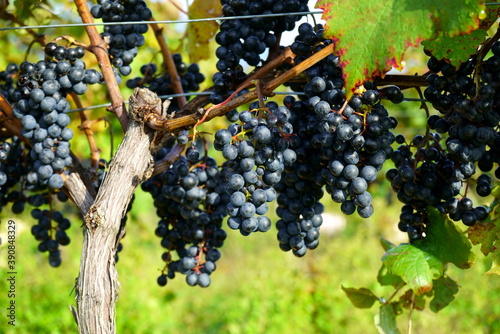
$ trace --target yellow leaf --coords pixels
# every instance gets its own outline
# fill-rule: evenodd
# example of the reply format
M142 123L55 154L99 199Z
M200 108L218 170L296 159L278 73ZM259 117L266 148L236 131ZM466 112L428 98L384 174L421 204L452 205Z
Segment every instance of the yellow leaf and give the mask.
M493 260L491 268L486 272L483 274L493 274L500 275L500 252L497 250L495 250L492 254L492 258Z
M205 22L197 22L189 23L186 32L185 37L182 42L184 48L188 54L191 62L197 63L200 60L210 58L209 42L215 35L219 26L217 22L213 21L207 21ZM208 18L213 17L218 17L222 15L222 8L219 0L194 0L188 9L188 15L190 19Z

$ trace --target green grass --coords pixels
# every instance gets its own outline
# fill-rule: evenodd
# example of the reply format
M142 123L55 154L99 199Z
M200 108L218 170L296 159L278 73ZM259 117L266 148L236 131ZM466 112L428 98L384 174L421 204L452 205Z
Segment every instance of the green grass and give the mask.
M156 221L154 211L145 194L137 194L135 208L127 226L127 235L123 241L124 247L117 266L121 285L117 307L117 327L119 333L302 333L377 333L372 321L378 307L363 310L354 308L340 287L370 287L378 296L388 298L393 290L378 286L376 279L383 251L379 244L379 237L404 240L404 236L394 229L397 207L391 207L379 196L374 217L367 220L349 217L344 231L334 236L322 235L320 246L300 259L278 249L274 231L243 237L237 232L231 231L209 288L188 287L180 275L160 289L155 282L161 267L159 239L154 236ZM17 239L17 310L16 329L6 325L5 306L8 302L5 279L0 279L0 333L69 333L78 331L68 307L75 304L73 287L78 273L82 238L78 220L74 220L70 236L73 242L63 250L63 264L58 268L50 268L45 254L38 254L36 243L29 232L31 222L29 216L15 218L20 229ZM414 312L412 319L413 333L500 333L500 285L498 276L482 275L490 263L479 254L473 269L463 271L450 266L448 274L462 285L454 303L437 314L427 310ZM397 320L401 331L405 333L408 323L408 310ZM5 272L6 247L4 243L0 248L0 272ZM6 233L5 218L13 218L4 211L0 233Z

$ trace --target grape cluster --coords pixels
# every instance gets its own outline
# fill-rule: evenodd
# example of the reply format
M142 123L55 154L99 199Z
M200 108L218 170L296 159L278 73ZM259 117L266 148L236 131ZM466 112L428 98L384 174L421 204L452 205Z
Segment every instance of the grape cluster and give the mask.
M142 21L149 21L152 17L152 13L144 0L98 0L96 4L91 7L90 12L94 18L102 19L105 22L123 22L124 24L104 26L104 32L100 34L103 39L109 46L108 52L112 65L119 70L120 74L126 76L132 72L130 66L138 52L138 47L144 45L145 39L143 35L148 31L148 24L128 24L125 22Z
M296 151L305 158L316 155L320 158L318 166L324 166L316 172L322 175L323 181L318 180L319 186L324 182L325 188L334 202L341 203L341 209L346 214L352 214L356 209L361 217L368 218L373 212L372 199L367 190L369 184L375 180L384 162L391 157L393 150L391 146L395 139L391 131L397 124L397 119L389 116L387 111L380 103L380 95L376 89L369 89L360 95L354 95L350 100L346 101L343 87L342 72L338 65L339 59L334 55L330 55L322 61L308 69L306 73L310 80L306 85L296 83L291 85L292 89L306 92L306 101L284 101L294 105L290 110L302 113L297 119L309 118L309 122L304 122L297 131L302 138ZM291 47L300 54L293 61L300 62L332 42L322 38L322 26L318 25L314 28L308 23L299 25L299 36Z
M461 193L464 186L472 183L478 167L481 173L475 180L477 195L484 197L491 194L492 186L491 176L483 173L491 172L496 164L495 176L500 176L498 165L500 161L499 136L497 129L500 118L497 106L500 100L498 73L500 73L500 42L495 42L492 47L493 56L479 63L476 55L456 68L452 65L431 56L428 62L429 69L433 72L426 78L429 85L424 92L425 97L439 113L428 118L427 123L429 129L435 131L426 136L416 135L410 143L406 143L404 136L398 136L397 141L401 146L394 152L392 159L396 168L389 170L386 175L403 206L398 226L401 231L407 232L411 241L423 238L428 227L427 206L431 205L448 214L451 219L469 226L488 218L488 209L483 206L474 207L472 199L467 194L468 186L465 193ZM473 79L475 68L479 79L477 86Z
M341 203L341 210L346 214L352 214L357 211L360 216L366 218L373 214L372 197L367 188L377 177L378 172L386 160L391 157L393 150L391 146L395 139L391 131L397 124L396 118L389 116L387 111L379 102L381 95L372 87L346 101L341 70L338 66L339 60L334 54L306 70L305 75L309 79L306 83L298 81L288 84L293 90L306 93L298 100L288 95L283 102L290 109L293 131L290 148L296 152L297 160L294 164L286 168L281 181L275 187L279 194L277 214L281 219L276 223L281 250L291 251L297 256L303 256L307 249L317 248L324 207L319 201L324 194L323 189L327 190L334 202ZM323 38L323 25L317 25L313 28L309 23L299 25L299 34L290 48L297 54L293 63L300 63L332 42ZM400 100L402 95L400 89L391 89L391 99Z
M430 133L428 139L420 135L415 136L409 145L404 142L404 137L400 135L396 139L401 145L395 151L391 157L396 167L387 171L386 177L391 183L392 188L397 194L398 200L404 203L399 219L398 227L401 231L407 232L411 242L423 238L428 227L427 206L433 206L446 213L455 221L461 221L466 225L470 226L478 221L482 221L488 217L488 209L482 206L474 208L471 199L465 196L460 199L455 198L460 194L464 181L472 177L476 170L474 163L462 164L456 162L454 156L448 153L441 143L443 139L440 134ZM487 174L478 178L478 188L483 187L482 196L487 196L491 191L491 179ZM477 194L482 194L480 189Z
M15 83L15 79L19 72L19 67L15 64L12 63L7 65L7 67L4 71L0 71L0 94L10 102L12 102L11 97L14 93L16 88Z
M32 216L39 221L32 228L32 233L40 243L39 250L43 252L49 251L49 265L56 267L61 264L59 245L67 245L70 241L65 231L70 227L69 220L63 217L61 212L52 210L52 196L56 194L60 202L68 199L62 191L56 191L63 186L63 174L72 161L69 148L69 141L73 136L72 130L67 127L71 119L65 112L69 110L69 104L65 97L70 93L83 94L87 89L87 84L97 83L100 79L100 74L94 70L86 70L82 59L85 50L81 47L70 48L59 46L55 43L48 43L45 48L46 60L37 63L23 62L19 67L10 63L5 71L0 72L0 92L13 107L12 115L18 119L21 127L21 133L28 143L8 133L0 138L0 209L12 202L12 213L17 214L24 212L27 203L32 207ZM40 206L50 205L50 210L41 210Z
M70 228L70 223L69 219L65 218L60 211L54 211L35 209L31 213L33 218L37 219L37 224L32 226L31 232L37 241L41 241L37 248L41 252L49 252L49 264L53 267L58 267L61 263L61 253L58 246L65 246L70 243L70 239L68 236L66 231Z
M357 211L360 216L366 218L373 214L372 197L368 190L368 185L374 181L383 164L392 153L391 145L395 138L389 130L395 127L396 121L389 117L381 104L375 104L368 109L359 107L360 112L354 112L349 103L343 111L330 109L334 107L324 100L316 99L312 95L307 101L296 101L292 96L285 98L285 104L289 104L293 120L294 134L291 141L291 148L296 152L297 160L294 164L286 169L281 182L275 187L279 194L277 214L281 219L277 222L279 247L286 251L291 249L296 256L303 256L307 248L314 249L318 246L319 228L322 223L323 206L319 201L323 195L323 188L329 193L334 201L341 204L341 210L348 215ZM316 76L311 82L326 81Z
M16 137L12 138L8 138L0 137L0 212L9 202L13 202L12 211L15 213L20 213L24 211L24 201L22 201L19 191L15 190L15 186L20 182L23 177L28 171L22 162L25 160L26 154L22 141Z
M158 73L158 69L155 63L144 64L140 69L142 76L127 81L127 87L132 89L138 87L146 87L160 96L175 94L172 84L172 80L169 73L165 71ZM198 65L194 63L189 65L183 62L181 54L175 54L171 55L180 78L183 90L186 93L199 91L200 85L205 79L204 75L200 73L200 69ZM176 99L173 99L169 107L169 113L178 110L178 105Z
M274 102L267 103L265 108L258 108L258 102L251 104L251 111L244 111L239 114L239 122L232 123L228 128L218 130L215 135L214 148L220 151L225 159L224 172L227 182L226 190L231 196L231 200L227 207L227 212L229 216L228 225L231 229L238 229L244 236L256 231L265 232L269 230L272 222L265 215L268 210L268 203L276 199L276 192L273 186L281 180L281 175L287 165L295 163L296 155L293 150L288 149L288 138L294 130L288 120L290 116L289 110L285 106L280 107Z
M216 36L216 42L221 46L217 49L216 54L219 59L216 66L220 73L229 69L233 69L238 67L240 59L245 60L249 65L254 66L258 65L261 60L260 55L269 48L273 47L278 40L278 36L284 31L294 30L295 24L301 17L300 15L290 15L278 17L259 17L257 15L290 12L288 13L308 11L307 1L303 0L289 0L276 2L271 0L253 1L251 2L245 1L221 0L223 16L238 16L255 15L256 17L248 19L227 20L222 22L220 26L220 31Z
M88 83L94 83L87 78L93 78L94 72L89 70L89 76L86 75L85 65L79 58L73 64L66 60L45 62L41 61L36 64L28 62L23 62L20 67L20 74L18 82L18 88L14 94L15 100L13 115L20 120L22 128L21 134L34 146L29 155L33 160L33 172L28 177L28 183L46 185L53 189L60 189L63 185L63 179L61 175L65 167L70 166L72 162L70 155L70 146L69 141L73 136L73 131L69 128L70 118L66 113L69 109L69 104L65 96L71 92L81 94L85 93Z
M71 47L69 48L58 44L54 42L49 42L45 47L45 52L47 56L52 58L58 61L66 60L72 62L76 61L77 59L81 59L85 54L85 48L81 46Z
M30 157L33 161L33 172L28 175L28 182L32 184L48 185L51 189L58 189L62 187L63 181L61 174L72 162L69 142L73 136L73 131L69 128L70 118L67 113L70 107L66 97L70 93L81 95L85 93L89 85L98 83L101 79L101 74L93 69L87 69L84 61L80 59L84 54L84 49L80 47L72 48L66 48L53 43L48 43L45 48L46 55L53 60L46 60L33 63L25 61L21 64L16 90L12 92L10 97L13 103L13 115L19 119L22 127L21 132L24 138L28 139L33 147L30 153Z
M214 38L219 46L216 51L217 61L216 67L219 72L215 73L212 79L214 83L214 92L209 99L215 104L220 103L228 96L237 85L244 81L247 77L240 64L240 59L252 66L257 66L261 61L261 55L267 50L279 46L279 39L282 32L293 30L296 22L300 19L300 15L290 15L278 17L258 17L258 15L287 12L291 13L308 11L307 0L301 0L269 1L271 0L247 1L221 0L223 16L238 16L255 15L256 17L245 19L226 20L221 23L220 30Z
M0 138L0 212L8 203L12 203L11 211L15 214L20 214L24 212L26 203L33 207L31 214L33 218L37 219L37 224L32 226L32 233L36 240L40 241L38 249L42 252L49 251L49 264L54 267L60 266L61 262L59 245L68 245L70 241L66 231L70 226L70 221L62 215L61 211L51 211L38 209L43 205L49 204L51 195L45 188L35 184L29 184L30 173L29 172L32 162L29 156L29 151L24 148L24 143L16 137L8 139L4 138ZM68 199L61 191L57 193L57 197L61 202ZM21 183L21 191L16 188Z
M161 246L167 250L163 253L162 258L166 265L158 279L158 284L163 286L178 273L186 275L186 281L190 286L198 285L202 287L208 286L211 281L210 275L216 268L216 262L221 255L218 249L222 246L226 237L226 233L222 228L222 223L225 216L225 208L230 199L221 181L222 176L213 159L206 156L202 161L194 165L190 165L185 157L181 157L166 171L151 178L142 185L143 190L151 193L160 220L154 234L161 238ZM155 158L160 161L167 152L164 148Z

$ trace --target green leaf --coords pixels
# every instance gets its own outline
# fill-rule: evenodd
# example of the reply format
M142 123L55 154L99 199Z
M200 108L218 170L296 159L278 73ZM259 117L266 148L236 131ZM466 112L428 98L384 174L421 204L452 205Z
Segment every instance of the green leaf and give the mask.
M500 244L498 241L500 238L500 203L499 199L500 195L500 187L496 186L491 193L495 196L495 200L491 204L489 208L490 214L489 218L483 222L479 222L468 228L468 236L473 245L481 244L481 251L485 256L491 253L492 260L492 264L490 269L484 274L495 274L500 275Z
M379 313L375 315L374 320L375 325L377 329L380 334L396 334L400 333L397 327L396 318L396 313L394 309L394 305L392 303L390 304L382 305L380 308Z
M23 21L29 18L37 18L35 11L40 8L44 6L51 8L50 3L45 0L39 1L41 0L14 0L14 6L16 10L15 13L16 17L22 21Z
M496 185L492 190L491 195L495 197L497 200L500 196L500 186L498 185Z
M197 63L203 59L208 59L210 56L209 42L215 35L219 26L215 21L208 21L206 22L197 22L189 23L186 31L186 35L182 42L182 43L190 57L190 62ZM219 0L194 0L188 9L188 15L190 19L194 19L214 17L218 17L222 15L222 8Z
M500 3L497 4L499 5L492 5L486 6L485 10L481 13L480 17L481 21L480 24L480 28L487 30L495 23L498 17L500 17Z
M451 64L457 68L463 62L467 61L471 55L475 54L479 45L483 42L487 35L486 31L482 29L478 29L473 31L469 34L451 37L447 36L441 36L433 40L427 41L423 41L422 44L438 59L444 58L450 61Z
M475 256L471 250L473 245L463 233L457 229L456 225L450 220L444 217L433 207L427 208L428 214L429 225L426 238L413 243L416 247L420 248L434 256L444 263L452 263L459 268L464 269L470 268L474 262Z
M437 312L444 308L454 300L455 296L459 289L458 285L454 280L449 277L445 276L435 281L434 296L430 303L430 308L433 312Z
M493 274L500 275L500 250L496 249L493 253L492 251L492 264L491 269L484 273L486 274Z
M386 252L382 259L383 262L391 273L401 277L415 293L422 294L432 289L433 280L442 276L444 268L444 264L434 256L418 248L411 244L402 244Z
M372 293L369 289L365 288L355 289L357 288L346 288L342 286L343 291L345 292L347 296L355 307L360 308L371 308L375 301L380 299Z
M380 242L384 250L387 251L390 249L395 247L396 245L391 242L388 240L382 237L380 238Z
M387 268L383 263L378 273L377 278L378 282L383 286L386 286L391 285L395 287L396 287L404 283L400 276L395 275L389 272Z
M478 28L479 24L479 15L484 9L483 1L479 0L460 1L452 0L372 0L361 3L349 0L319 0L315 7L323 9L322 19L326 21L324 36L333 40L336 52L340 57L340 65L343 69L344 77L349 97L357 86L377 76L382 76L393 67L400 69L405 50L410 46L418 46L422 40L427 40L439 35L444 36L453 36L469 32Z
M433 280L437 279L443 276L445 263L452 263L462 269L469 268L474 261L475 257L471 250L472 246L469 240L456 228L455 224L448 219L444 219L435 208L428 207L428 217L429 222L426 237L422 240L418 240L411 244L402 244L386 252L382 259L383 263L387 266L388 271L401 277L417 295L419 295L431 290L433 285Z

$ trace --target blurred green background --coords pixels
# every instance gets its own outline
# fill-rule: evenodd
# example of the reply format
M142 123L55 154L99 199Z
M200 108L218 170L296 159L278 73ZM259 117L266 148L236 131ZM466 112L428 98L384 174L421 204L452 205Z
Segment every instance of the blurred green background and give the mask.
M209 288L188 287L181 274L162 288L155 283L162 267L160 239L154 236L157 220L150 196L139 189L127 223L127 234L122 243L124 247L117 265L121 287L116 309L118 333L226 333L243 334L264 333L377 333L373 319L378 310L376 305L367 310L355 309L340 287L369 287L376 295L387 299L394 292L391 288L379 286L376 280L383 252L378 239L384 237L395 243L406 242L406 236L396 229L400 206L380 172L380 185L370 186L375 198L375 214L364 221L356 215L347 217L339 216L340 208L323 197L328 210L318 248L300 259L279 250L275 230L243 237L238 232L230 231ZM0 333L73 333L78 331L68 306L75 305L74 285L78 274L82 239L81 221L74 210L64 208L65 213L72 218L71 245L62 248L62 266L53 269L48 265L47 254L40 254L30 230L34 222L27 209L24 215L14 216L6 207L0 214L0 233L3 243L0 247ZM484 274L492 263L474 248L478 259L472 268L464 271L451 266L447 272L461 287L454 302L437 314L428 310L412 312L412 333L500 333L500 282L498 277ZM8 219L14 219L17 228L16 327L7 326L8 285L6 279L6 235ZM28 51L32 38L23 31L0 32L0 47L7 51L0 56L1 69L12 60L18 63L26 57L30 61L39 61L40 49L36 44ZM397 131L409 137L424 131L426 118L418 103L409 102L387 107L400 123ZM27 23L79 22L73 3L54 1L51 11L38 8L36 13L46 13L33 18L26 18ZM141 64L161 60L153 33L146 35L147 45L134 62L134 78ZM405 74L425 73L425 65L422 50L409 50ZM108 128L102 121L93 127L103 158L109 159L110 153ZM162 19L177 19L179 11L167 1L150 2L155 16ZM85 105L108 103L103 89L93 87L84 98ZM85 163L88 158L88 145L84 136L76 136L71 148ZM170 47L177 48L183 34L183 27L167 30ZM213 58L200 63L208 86L215 67ZM398 317L398 328L404 333L408 329L409 311ZM62 33L87 41L82 28L70 28ZM202 131L213 132L226 123L222 118L202 127ZM87 113L92 120L101 117L107 113L102 108ZM63 32L49 28L46 32L48 42ZM114 147L119 144L121 130L116 125ZM87 54L88 67L95 66L95 60ZM405 92L406 97L417 97L416 92ZM77 132L78 121L72 127ZM131 91L124 89L124 97ZM176 1L182 7L184 2Z
M354 308L340 287L369 287L377 296L387 298L394 292L391 288L381 288L375 280L383 253L378 239L383 236L393 241L404 240L404 235L394 229L397 207L388 205L385 198L377 197L376 214L366 221L352 215L346 219L334 214L325 216L325 227L337 226L338 230L330 232L323 230L319 247L300 259L279 250L274 230L245 237L231 230L216 270L212 275L212 283L208 288L188 287L181 274L164 287L157 286L156 279L162 266L160 239L153 235L157 220L148 194L137 192L133 210L127 224L127 234L122 242L124 247L117 265L121 286L117 307L117 327L119 333L352 333L377 333L372 320L378 307L363 310ZM82 236L78 220L74 219L70 232L71 244L62 248L63 263L58 269L48 266L46 255L37 251L37 245L29 231L32 222L29 216L12 217L5 211L2 217L15 219L19 231L17 238L16 329L6 325L7 283L3 274L0 283L0 333L67 333L78 332L68 306L75 305L73 286L78 275ZM464 271L451 266L448 273L461 287L454 302L437 314L428 310L412 312L413 333L500 333L500 290L498 276L482 275L488 268L489 262L478 253L478 259L471 269ZM6 224L3 218L0 229L4 243L0 248L0 272L5 272L6 250L5 238ZM408 324L408 309L397 319L400 330L405 334ZM330 211L338 212L338 208L330 206Z

